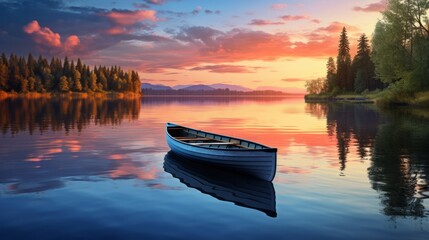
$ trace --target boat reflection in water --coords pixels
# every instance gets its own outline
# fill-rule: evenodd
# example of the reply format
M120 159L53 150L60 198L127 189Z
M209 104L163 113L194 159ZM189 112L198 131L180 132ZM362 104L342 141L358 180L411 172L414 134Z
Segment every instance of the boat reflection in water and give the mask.
M189 187L197 189L201 192L212 196L220 200L232 202L236 205L261 211L272 217L276 217L276 202L274 186L271 182L262 180L216 168L212 166L202 164L179 156L171 151L165 155L164 162L164 170L176 178Z

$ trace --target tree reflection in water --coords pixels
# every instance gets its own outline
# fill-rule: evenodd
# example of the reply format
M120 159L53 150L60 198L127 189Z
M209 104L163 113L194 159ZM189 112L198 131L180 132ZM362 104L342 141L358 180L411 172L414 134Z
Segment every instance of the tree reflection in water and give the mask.
M429 188L427 183L429 179L429 149L427 144L429 140L429 119L412 115L405 111L397 111L381 112L371 105L347 104L334 103L330 104L307 104L306 110L316 117L326 116L328 134L335 134L337 139L338 157L340 168L340 174L344 174L346 167L350 144L355 144L357 150L356 155L363 159L369 159L371 163L368 169L368 175L373 189L379 192L384 214L394 218L399 216L428 217L429 211L423 206L423 199L429 198Z
M121 99L99 98L9 98L0 101L0 127L3 134L9 133L14 134L24 131L28 131L31 136L35 131L46 132L47 130L58 131L76 129L80 131L88 125L92 121L97 125L116 125L120 124L122 120L126 119L130 120L138 118L141 103L140 98L127 98Z

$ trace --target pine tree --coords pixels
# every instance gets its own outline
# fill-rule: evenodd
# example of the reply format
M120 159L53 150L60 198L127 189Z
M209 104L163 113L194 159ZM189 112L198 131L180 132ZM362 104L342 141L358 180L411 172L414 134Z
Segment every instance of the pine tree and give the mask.
M326 78L327 84L327 91L331 92L334 88L336 83L336 76L337 72L334 59L331 56L328 60L327 65L327 74Z
M0 60L0 91L7 91L8 89L8 75L9 77L8 68L8 62L6 57L4 53L2 53L2 56Z
M36 67L37 63L32 54L30 52L27 59L27 66L29 73L29 77L34 77L35 73L34 74Z
M88 86L90 90L95 92L96 90L97 92L97 77L95 73L93 71L90 76L89 82Z
M82 91L81 76L80 72L76 70L74 70L73 78L74 84L74 90L80 92Z
M335 86L339 87L340 89L348 91L353 90L353 81L351 78L350 74L351 60L349 42L347 35L347 31L345 27L343 27L343 29L341 33L339 43L337 61L337 75L336 82Z
M69 90L69 85L66 75L65 77L64 75L60 77L59 88L60 91L63 92L68 92Z
M65 57L62 71L64 76L68 77L69 75L70 77L71 72L70 65L69 61L67 57Z
M353 65L356 73L355 78L354 87L356 92L359 93L363 92L366 89L370 90L370 84L374 79L374 68L370 58L370 47L368 41L368 39L365 34L362 34L358 41L358 50L356 55L353 61Z
M78 58L76 66L76 70L77 70L81 73L82 73L83 67L82 63L80 59L81 58Z

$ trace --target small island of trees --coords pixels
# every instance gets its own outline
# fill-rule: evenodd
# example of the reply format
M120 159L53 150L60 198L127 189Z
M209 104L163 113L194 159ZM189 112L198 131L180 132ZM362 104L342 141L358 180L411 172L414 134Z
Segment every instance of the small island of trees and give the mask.
M126 71L117 66L108 67L104 66L96 66L91 69L88 65L84 64L79 58L77 62L71 61L66 57L62 60L54 57L49 61L40 55L36 60L31 53L26 58L11 54L9 58L3 53L0 59L0 92L13 93L67 93L71 92L88 93L96 92L99 93L106 93L111 92L140 94L141 90L141 85L138 73L134 70Z
M336 62L331 56L327 63L327 77L308 81L306 86L308 94L305 99L312 99L311 94L318 95L314 98L327 97L334 97L340 94L364 93L380 100L380 103L390 105L394 104L429 105L429 48L429 22L428 18L429 8L428 1L419 0L415 1L389 0L386 10L382 12L383 18L376 24L370 47L368 38L365 34L361 35L358 41L358 48L356 56L351 60L349 42L346 27L341 31Z

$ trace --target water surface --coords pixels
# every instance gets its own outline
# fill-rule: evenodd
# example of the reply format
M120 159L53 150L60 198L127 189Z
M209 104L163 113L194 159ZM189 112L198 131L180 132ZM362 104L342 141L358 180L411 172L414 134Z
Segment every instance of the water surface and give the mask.
M194 238L217 239L221 238L250 239L272 238L279 239L422 239L428 236L429 158L429 120L420 112L405 110L381 112L371 105L323 104L305 104L302 98L264 98L254 99L232 98L145 98L141 99L8 99L0 101L0 234L3 239L89 239ZM223 173L183 162L171 155L165 141L164 126L169 121L196 128L255 141L278 148L277 176L272 183L243 178L232 173Z

